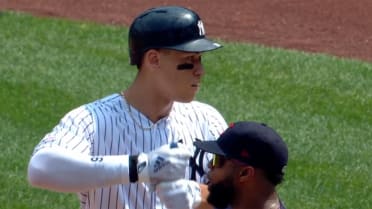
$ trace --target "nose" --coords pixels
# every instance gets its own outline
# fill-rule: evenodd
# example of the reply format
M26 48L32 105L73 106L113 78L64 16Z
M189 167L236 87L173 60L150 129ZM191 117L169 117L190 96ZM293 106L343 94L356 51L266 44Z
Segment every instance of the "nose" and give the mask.
M195 64L194 63L194 68L193 75L196 76L203 76L205 73L205 71L202 63L200 62Z

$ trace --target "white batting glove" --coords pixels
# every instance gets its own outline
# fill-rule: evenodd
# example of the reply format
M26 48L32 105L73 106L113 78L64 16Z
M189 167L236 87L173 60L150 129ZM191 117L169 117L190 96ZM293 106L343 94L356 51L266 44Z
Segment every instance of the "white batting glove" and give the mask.
M181 180L177 180L169 182L163 182L156 185L156 192L162 203L169 209L192 209L197 207L201 202L201 190L198 182L193 181L184 179L179 179Z
M180 145L172 148L168 143L151 152L146 154L142 153L136 157L131 157L129 165L130 175L130 182L142 182L149 183L153 185L157 184L163 181L171 181L183 178L185 178L186 168L189 164L189 160L192 155L191 151Z

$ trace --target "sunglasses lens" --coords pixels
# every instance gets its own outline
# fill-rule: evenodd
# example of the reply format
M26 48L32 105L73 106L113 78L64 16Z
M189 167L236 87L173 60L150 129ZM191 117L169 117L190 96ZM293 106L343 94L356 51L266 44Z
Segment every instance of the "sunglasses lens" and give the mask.
M218 154L217 156L216 154L213 156L212 165L214 167L218 166L220 158Z
M217 167L219 168L223 167L227 159L226 157L219 155L215 154L213 157L212 164L213 167Z

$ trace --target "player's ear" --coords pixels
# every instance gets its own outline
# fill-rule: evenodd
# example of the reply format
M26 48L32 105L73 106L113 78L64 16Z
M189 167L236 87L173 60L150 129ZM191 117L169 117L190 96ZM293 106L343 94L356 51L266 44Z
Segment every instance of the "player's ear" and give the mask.
M240 171L239 175L240 181L245 181L254 176L255 172L255 169L251 166L247 166L243 167Z
M151 49L147 51L144 55L144 61L145 63L153 68L155 68L159 67L159 55L160 57L159 51L154 49Z

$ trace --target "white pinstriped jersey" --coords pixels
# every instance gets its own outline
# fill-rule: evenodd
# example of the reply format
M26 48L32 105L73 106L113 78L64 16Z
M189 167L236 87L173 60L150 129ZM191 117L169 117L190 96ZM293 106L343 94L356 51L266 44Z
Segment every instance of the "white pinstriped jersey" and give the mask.
M35 149L35 152L40 149L47 146L59 146L82 153L93 156L102 155L112 155L137 154L141 152L147 153L162 145L181 140L187 146L194 150L193 143L195 139L206 140L211 140L215 139L227 128L227 124L219 112L209 105L195 101L188 103L174 103L171 111L168 117L163 118L154 124L145 116L131 106L132 116L128 111L128 107L123 97L119 94L113 94L102 99L79 107L66 114L57 126L51 132L47 134ZM139 209L166 208L161 203L154 192L148 192L148 188L145 184L139 183L134 183L126 185L122 184L79 193L81 209ZM143 127L153 126L150 130L144 130L136 123L141 123ZM184 177L190 178L191 172L190 167ZM208 159L207 159L202 162L205 169ZM201 182L201 177L197 174L196 179Z

